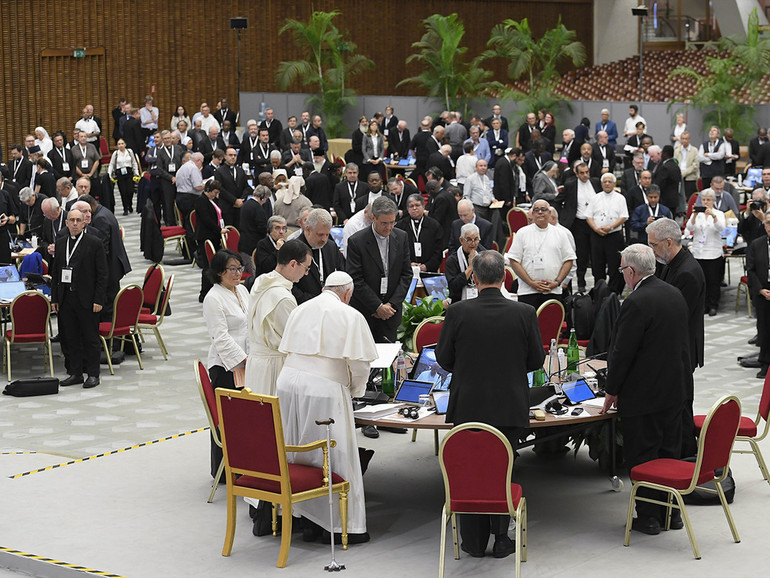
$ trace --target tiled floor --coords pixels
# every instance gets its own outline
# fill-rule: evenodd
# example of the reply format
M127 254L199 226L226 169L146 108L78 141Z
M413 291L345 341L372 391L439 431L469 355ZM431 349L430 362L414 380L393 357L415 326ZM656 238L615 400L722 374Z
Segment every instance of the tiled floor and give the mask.
M124 577L251 575L274 571L278 548L275 538L253 538L245 506L240 506L234 553L229 559L220 557L225 518L223 486L212 505L205 502L208 492L208 433L201 432L21 477L18 474L203 428L207 425L192 373L193 359L207 356L208 339L197 300L201 272L188 266L166 267L166 273L176 275L171 314L161 328L170 355L165 362L153 337L144 344L144 371L129 356L112 377L102 365L102 384L95 389L63 388L58 396L27 398L0 397L0 504L6 523L0 526L0 546L45 556ZM733 510L744 543L733 544L719 508L696 508L692 515L704 559L693 561L685 533L679 532L657 537L633 535L631 548L622 548L622 529L629 490L612 493L605 476L581 451L577 459L544 460L525 449L517 467L517 476L525 489L530 509L529 562L523 566L523 576L637 576L656 572L684 576L764 576L764 556L770 507L770 490L750 456L736 456L733 467L738 488ZM378 576L435 574L443 487L430 436L423 433L413 445L406 436L383 434L379 440L360 439L360 444L378 451L366 477L368 519L372 542L337 554L351 576ZM762 383L752 370L739 368L735 358L754 349L745 343L754 333L754 322L746 317L745 305L735 314L736 271L731 286L723 291L721 314L706 320L706 366L696 373L696 411L704 411L724 393L738 393L747 414L757 410ZM307 545L297 538L283 576L302 576L321 572L329 553L321 544ZM447 559L447 575L509 575L513 560L455 560ZM149 263L138 253L139 217L117 217L126 230L126 242L134 270L123 282L140 282ZM14 377L39 375L43 369L40 349L22 347L13 349ZM49 576L70 576L65 568L38 563L26 572ZM0 552L0 566L23 568L16 557ZM63 377L63 362L55 346L56 375Z

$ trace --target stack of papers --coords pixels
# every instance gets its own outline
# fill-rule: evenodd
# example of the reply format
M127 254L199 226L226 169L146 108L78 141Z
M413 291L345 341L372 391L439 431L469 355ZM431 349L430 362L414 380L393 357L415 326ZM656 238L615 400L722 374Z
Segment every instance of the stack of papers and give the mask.
M364 419L379 419L397 413L398 409L403 406L403 404L397 403L387 403L383 404L371 405L354 411L354 417Z

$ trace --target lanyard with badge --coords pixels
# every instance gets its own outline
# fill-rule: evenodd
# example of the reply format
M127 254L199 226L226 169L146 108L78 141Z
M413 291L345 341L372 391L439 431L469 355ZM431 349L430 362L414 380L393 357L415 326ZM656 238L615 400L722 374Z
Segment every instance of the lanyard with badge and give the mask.
M87 147L84 148L81 144L80 149L82 157L83 157L81 161L81 168L84 169L88 169L89 167L89 160L86 158L87 154Z
M176 171L176 165L173 161L173 155L171 151L167 149L164 145L163 149L166 153L169 159L168 171L171 173L175 173Z
M533 271L531 276L537 280L545 279L545 262L542 251L543 247L547 241L550 231L550 227L547 227L545 232L543 235L543 239L532 256L531 262Z
M83 232L81 232L79 236L71 250L69 241L66 244L65 260L66 264L62 269L60 278L62 283L66 283L68 284L72 283L72 268L69 266L72 254L75 252L83 238Z
M312 255L312 250L311 253L311 258L313 263L318 270L321 284L323 284L325 278L323 266L323 260L322 247L318 249L318 263Z
M423 219L421 218L419 222L419 226L415 227L415 223L414 220L411 220L411 225L414 235L415 240L413 244L415 257L422 257L422 252L421 243L419 240L420 233L423 225Z
M66 160L64 149L57 149L58 152L62 158L62 171L66 173L70 171L70 167L68 162Z
M473 280L472 275L471 277L462 291L462 300L466 300L476 298L478 295L478 290ZM457 253L458 261L462 272L466 271L468 267L468 261L462 247L458 247Z

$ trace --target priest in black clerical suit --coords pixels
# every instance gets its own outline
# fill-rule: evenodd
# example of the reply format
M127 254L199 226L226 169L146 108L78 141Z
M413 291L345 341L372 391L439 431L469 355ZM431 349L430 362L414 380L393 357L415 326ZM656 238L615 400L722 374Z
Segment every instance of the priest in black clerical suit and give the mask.
M335 271L345 271L345 259L333 239L329 237L320 249L314 249L306 236L307 232L303 231L297 238L310 247L312 259L308 273L301 278L292 288L292 292L296 299L298 304L302 303L320 295L327 277Z
M396 223L396 227L406 232L408 239L408 244L410 252L410 260L413 265L417 263L422 271L437 272L441 263L443 250L442 242L443 232L440 223L431 217L425 216L422 197L418 192L409 196L407 200L407 214Z
M369 189L367 184L356 177L352 183L347 178L335 185L333 193L333 207L337 216L337 224L341 226L356 213L356 200L364 195L368 196Z

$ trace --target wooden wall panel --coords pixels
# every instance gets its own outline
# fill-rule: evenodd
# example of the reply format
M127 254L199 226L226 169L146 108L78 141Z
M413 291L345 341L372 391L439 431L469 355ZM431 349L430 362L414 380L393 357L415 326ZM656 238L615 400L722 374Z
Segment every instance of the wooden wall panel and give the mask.
M287 18L306 19L313 7L317 10L341 10L337 25L348 31L361 52L375 61L376 69L351 80L351 85L364 94L419 95L415 86L394 87L401 78L415 74L419 69L403 64L412 43L422 36L421 20L434 13L458 13L465 23L468 53L474 55L483 50L492 25L505 19L528 17L536 34L555 24L560 14L566 26L576 30L592 61L593 0L393 0L374 4L351 0L324 0L288 2L281 0L1 0L0 5L0 77L2 97L0 104L0 140L6 160L8 148L39 124L51 131L62 128L70 132L86 103L93 103L109 137L113 129L110 111L121 95L140 107L152 86L163 126L167 125L177 104L184 104L191 115L204 99L212 105L224 95L237 107L237 33L229 29L229 17L242 16L249 18L249 28L242 32L242 91L275 91L274 74L278 61L301 56L287 35L276 34ZM53 59L41 56L46 49L71 49L75 47L102 48L105 56L79 59L64 56ZM497 78L505 80L502 63L495 70Z

